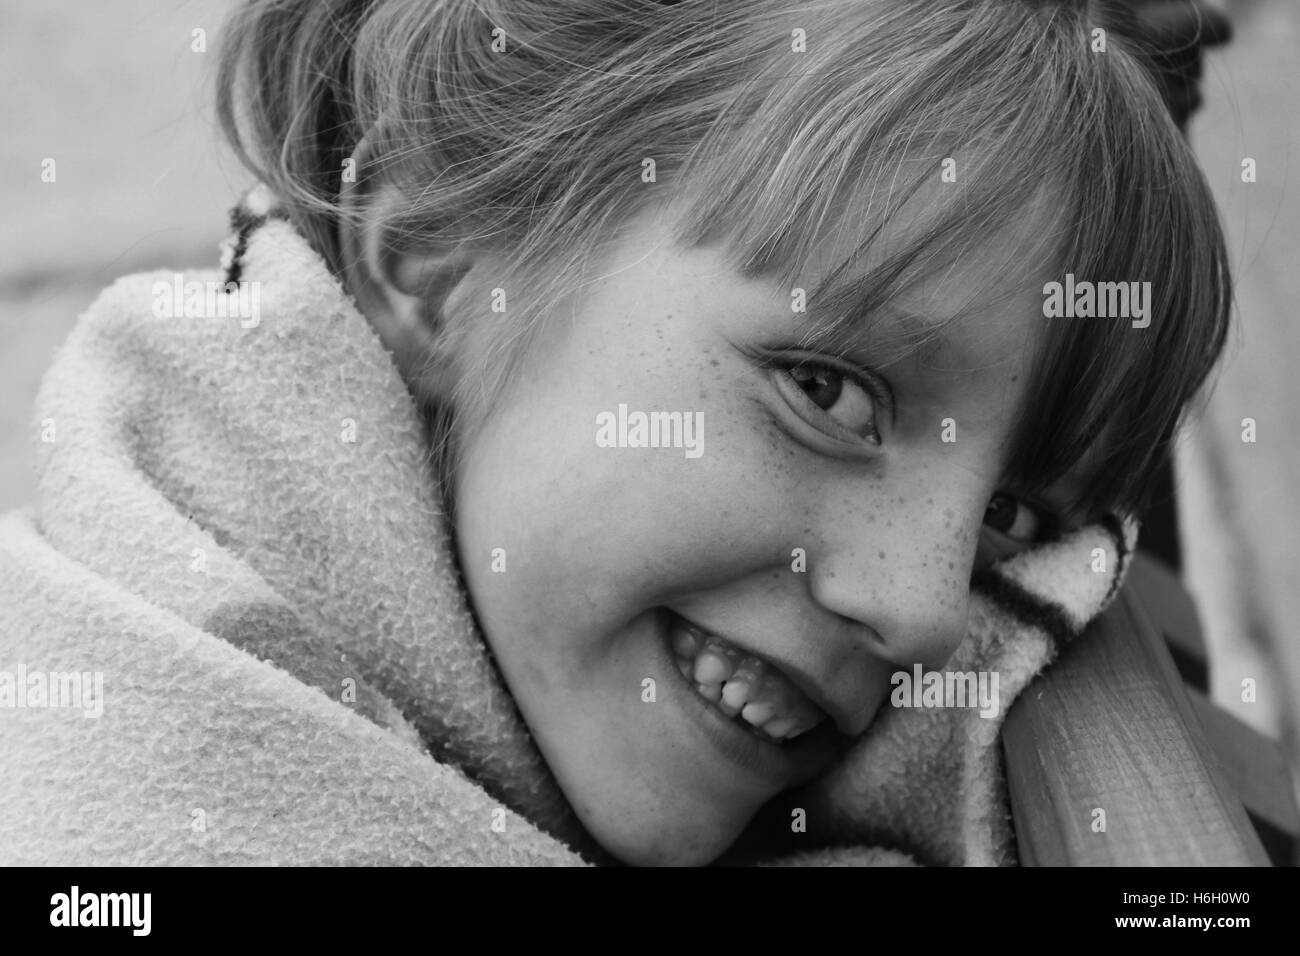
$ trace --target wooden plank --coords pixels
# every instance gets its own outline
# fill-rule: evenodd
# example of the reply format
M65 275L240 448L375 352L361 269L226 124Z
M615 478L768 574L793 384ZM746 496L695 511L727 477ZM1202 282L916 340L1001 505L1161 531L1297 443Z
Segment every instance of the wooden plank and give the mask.
M1176 575L1159 562L1138 553L1129 572L1128 583L1141 597L1142 606L1151 614L1169 646L1189 694L1190 701L1228 781L1250 814L1294 839L1300 838L1300 816L1291 769L1280 745L1212 702L1206 695L1207 679L1206 647L1194 603ZM1199 666L1200 681L1189 680L1188 669L1179 659L1180 653Z
M1160 634L1130 587L1126 587L1109 609L1018 697L1007 717L1002 736L1009 792L1022 864L1029 865L1269 865L1267 857L1239 799L1227 783L1207 741ZM1094 832L1099 810L1104 812L1105 832Z

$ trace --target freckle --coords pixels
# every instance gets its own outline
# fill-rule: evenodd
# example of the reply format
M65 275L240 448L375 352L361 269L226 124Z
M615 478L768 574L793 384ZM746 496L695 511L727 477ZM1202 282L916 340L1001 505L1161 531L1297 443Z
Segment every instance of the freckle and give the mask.
M954 570L955 566L954 562L949 561L947 564L948 570Z
M886 554L882 551L878 552L878 554L879 560L886 560Z
M886 524L888 528L889 526L891 529L893 525L892 520L888 520Z
M710 363L712 367L720 367L720 362L716 359L712 359Z

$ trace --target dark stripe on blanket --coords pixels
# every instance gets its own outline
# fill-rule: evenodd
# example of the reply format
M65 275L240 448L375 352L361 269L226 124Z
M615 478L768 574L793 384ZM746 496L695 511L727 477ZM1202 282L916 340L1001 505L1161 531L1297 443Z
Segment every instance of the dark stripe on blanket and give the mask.
M250 235L257 227L265 223L266 219L262 216L254 216L241 206L231 209L230 217L232 226L237 230L234 252L225 274L224 280L227 285L239 283L242 274L243 261L247 248Z
M231 227L236 231L234 251L224 278L225 284L238 283L241 277L244 259L252 233L271 219L288 219L282 208L276 206L265 214L255 213L246 207L247 194L229 213Z
M1072 638L1076 633L1064 609L1054 602L1046 601L1034 595L1015 582L990 569L983 569L972 576L971 587L999 605L1023 623L1042 629L1059 644L1063 644Z

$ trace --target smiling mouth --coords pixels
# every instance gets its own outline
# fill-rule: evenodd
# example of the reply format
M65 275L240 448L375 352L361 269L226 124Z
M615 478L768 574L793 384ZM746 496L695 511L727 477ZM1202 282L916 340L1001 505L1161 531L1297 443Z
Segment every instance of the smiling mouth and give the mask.
M669 640L678 669L702 699L725 716L768 743L786 745L827 721L828 715L810 700L778 668L672 612L670 619Z

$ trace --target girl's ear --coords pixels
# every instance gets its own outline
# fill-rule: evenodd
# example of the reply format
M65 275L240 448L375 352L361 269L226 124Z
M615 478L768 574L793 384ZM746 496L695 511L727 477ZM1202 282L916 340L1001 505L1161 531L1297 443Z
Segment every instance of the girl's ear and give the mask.
M382 224L395 206L403 201L398 187L371 180L365 173L371 152L364 138L353 153L357 174L354 182L343 181L340 201L344 214L340 219L339 234L345 286L394 359L409 388L417 398L433 402L448 398L452 373L446 349L445 307L448 299L474 264L474 257L463 250L439 250L411 254L393 250L385 241Z

